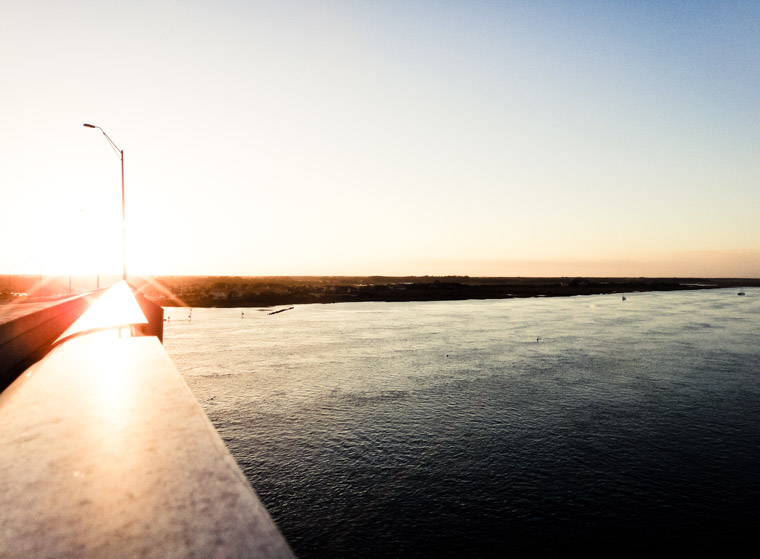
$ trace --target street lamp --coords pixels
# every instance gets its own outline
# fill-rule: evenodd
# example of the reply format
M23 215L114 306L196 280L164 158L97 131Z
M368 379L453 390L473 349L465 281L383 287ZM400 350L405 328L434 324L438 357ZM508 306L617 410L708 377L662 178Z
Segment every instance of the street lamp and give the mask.
M123 280L127 281L126 260L126 238L125 215L125 205L124 182L124 151L119 149L116 145L101 127L86 123L82 126L89 128L99 129L107 140L112 148L120 158L121 162L122 190L121 188L122 200L122 233L123 255Z

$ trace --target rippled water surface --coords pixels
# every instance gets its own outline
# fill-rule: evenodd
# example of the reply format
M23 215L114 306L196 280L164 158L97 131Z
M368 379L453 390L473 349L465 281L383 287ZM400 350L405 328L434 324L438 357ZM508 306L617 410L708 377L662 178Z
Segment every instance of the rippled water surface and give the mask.
M496 556L594 551L721 550L754 540L760 521L760 289L747 289L745 298L730 290L635 294L541 299L415 303L364 303L302 306L273 316L255 309L194 309L190 321L184 309L166 308L165 347L299 557L419 557Z

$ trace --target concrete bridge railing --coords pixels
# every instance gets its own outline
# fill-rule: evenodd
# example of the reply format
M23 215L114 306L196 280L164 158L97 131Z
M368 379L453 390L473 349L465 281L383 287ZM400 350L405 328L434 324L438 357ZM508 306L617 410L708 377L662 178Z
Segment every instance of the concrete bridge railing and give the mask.
M56 336L45 356L25 370L0 396L0 557L293 557L291 550L161 345L158 332L164 320L122 282L101 296ZM142 309L147 308L161 324L152 324Z
M1 312L0 317L0 390L8 386L27 366L43 357L49 350L53 341L65 331L92 303L97 297L97 292L75 296L55 302L11 304L0 307Z

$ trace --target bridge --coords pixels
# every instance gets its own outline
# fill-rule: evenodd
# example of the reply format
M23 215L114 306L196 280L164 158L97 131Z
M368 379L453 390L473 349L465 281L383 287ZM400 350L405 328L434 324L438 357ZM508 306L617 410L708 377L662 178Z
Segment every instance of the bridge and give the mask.
M53 302L0 307L0 430L0 557L135 557L158 558L187 557L293 557L292 551L163 348L163 310L123 280L111 288Z

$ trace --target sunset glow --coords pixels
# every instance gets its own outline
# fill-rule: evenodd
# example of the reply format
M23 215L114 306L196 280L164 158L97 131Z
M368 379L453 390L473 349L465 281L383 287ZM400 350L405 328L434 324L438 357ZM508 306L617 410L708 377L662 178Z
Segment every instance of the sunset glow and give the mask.
M138 5L76 1L57 8L45 3L11 1L0 24L4 75L15 76L4 88L0 149L6 156L0 166L0 273L88 274L121 272L121 163L98 132L81 128L84 121L102 125L125 152L127 264L133 274L296 275L438 274L497 275L675 275L760 277L760 111L756 92L760 90L760 7L751 1L727 5L697 2L636 5L500 3L247 2L229 0L212 3Z

